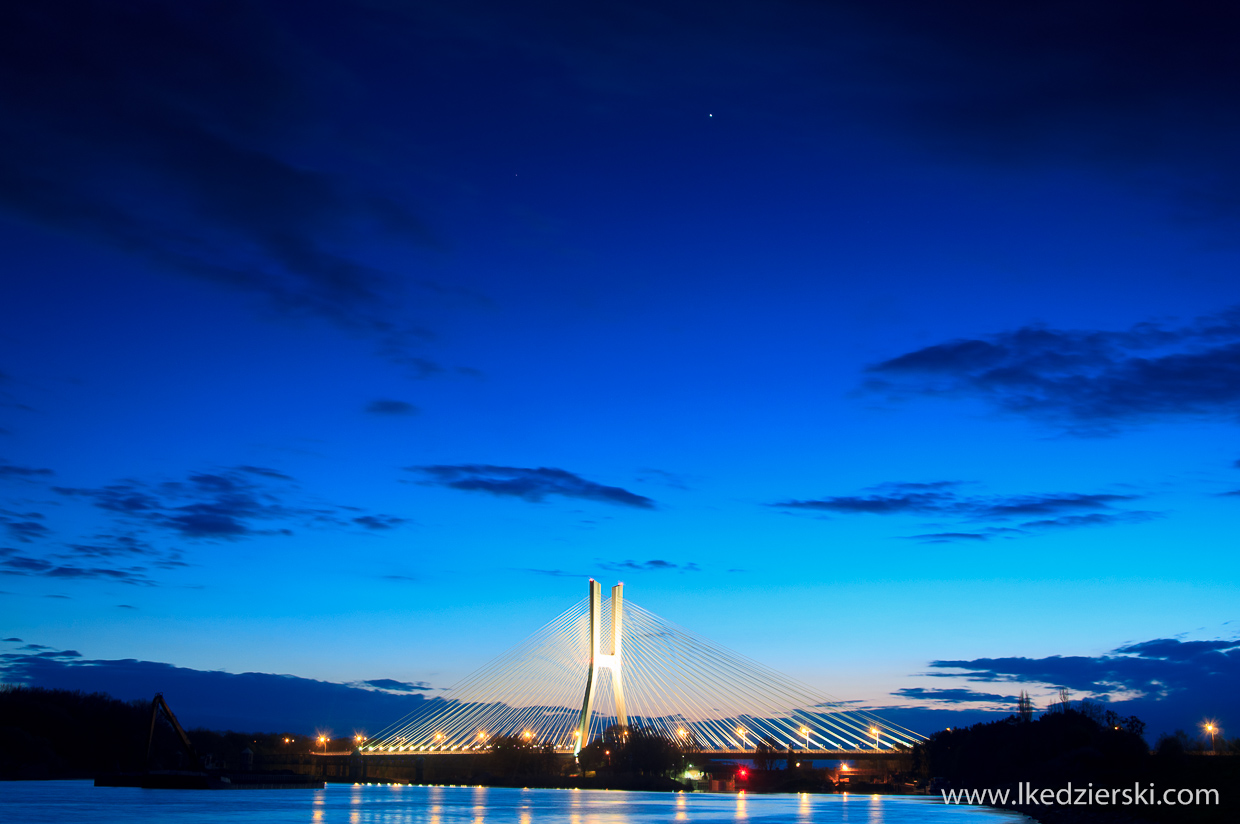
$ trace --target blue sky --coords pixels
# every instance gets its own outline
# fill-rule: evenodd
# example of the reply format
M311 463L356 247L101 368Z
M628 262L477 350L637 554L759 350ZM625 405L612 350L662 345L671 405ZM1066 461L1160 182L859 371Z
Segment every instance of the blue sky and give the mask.
M0 326L0 607L8 635L89 661L133 659L207 671L280 673L345 684L379 679L446 687L583 596L587 577L624 580L634 602L836 695L881 707L995 709L1020 688L1139 701L1171 728L1240 712L1217 686L1237 669L1235 521L1240 485L1240 281L1238 277L1234 13L1217 9L1048 4L1029 14L950 2L930 17L919 4L733 4L455 4L366 1L307 11L303 4L77 3L0 12L0 242L4 255ZM10 678L37 653L12 643Z

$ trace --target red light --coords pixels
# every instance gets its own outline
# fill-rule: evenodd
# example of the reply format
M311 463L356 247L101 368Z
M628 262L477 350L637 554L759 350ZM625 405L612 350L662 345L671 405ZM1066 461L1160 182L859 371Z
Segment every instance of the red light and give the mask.
M743 768L738 771L738 776L743 779L747 777L748 771Z

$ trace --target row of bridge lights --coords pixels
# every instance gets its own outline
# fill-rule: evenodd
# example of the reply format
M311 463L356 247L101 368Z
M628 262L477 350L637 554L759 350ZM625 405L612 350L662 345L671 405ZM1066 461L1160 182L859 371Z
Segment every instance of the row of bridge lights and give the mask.
M735 731L737 735L741 737L744 747L748 747L747 736L748 730L742 727L738 727ZM874 736L876 749L880 744L880 738L881 732L879 728L871 726L868 733ZM809 728L802 726L799 731L805 736L806 742L806 750L810 749L810 738L811 732ZM679 729L679 735L683 738L685 734L685 729Z
M328 736L324 734L320 734L317 739L317 741L323 748L324 755L326 753L326 747L329 740ZM359 746L367 739L363 734L354 734L354 742ZM285 738L284 740L285 744L290 742L290 738Z
M744 747L749 747L749 731L743 727L737 726L737 733ZM883 734L877 727L871 726L868 733L874 737L874 748L879 747L879 736ZM810 748L810 729L801 726L801 735L805 735L805 749ZM476 739L485 745L486 741L486 730L478 730ZM322 746L322 751L327 752L327 736L319 735L319 742ZM527 741L534 741L534 736L533 732L526 730L521 736ZM688 735L688 730L681 727L675 733L683 739ZM435 732L435 744L444 740L444 732ZM356 735L352 737L359 745L366 740L366 736ZM577 739L582 738L582 731L579 730L572 735ZM622 732L621 736L630 737L626 732ZM1209 730L1212 737L1215 730Z

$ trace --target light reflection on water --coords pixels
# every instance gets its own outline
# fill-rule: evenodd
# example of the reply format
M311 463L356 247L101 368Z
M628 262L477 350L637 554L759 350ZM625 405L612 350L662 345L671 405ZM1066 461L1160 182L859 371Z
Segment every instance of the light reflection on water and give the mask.
M530 790L502 788L377 785L330 785L322 791L282 790L186 791L125 788L96 788L84 781L0 782L0 820L12 822L118 824L156 821L171 824L213 824L225 820L234 824L657 824L672 820L697 824L787 824L1029 824L1030 819L1016 814L973 807L946 806L930 797L791 794L770 795L694 793L682 794L579 790Z

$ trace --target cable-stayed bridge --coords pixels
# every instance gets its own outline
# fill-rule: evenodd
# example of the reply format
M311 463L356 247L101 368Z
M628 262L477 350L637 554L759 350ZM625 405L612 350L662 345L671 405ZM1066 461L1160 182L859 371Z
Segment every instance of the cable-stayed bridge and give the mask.
M498 738L511 737L573 755L608 731L620 735L638 728L657 733L705 756L751 757L757 748L821 758L873 758L912 746L925 737L870 713L852 708L798 681L676 625L624 599L622 583L612 588L610 599L603 600L599 582L590 579L589 595L526 639L448 689L444 695L376 734L362 748L362 754L467 754L487 750Z

